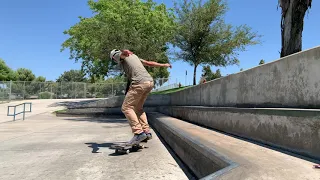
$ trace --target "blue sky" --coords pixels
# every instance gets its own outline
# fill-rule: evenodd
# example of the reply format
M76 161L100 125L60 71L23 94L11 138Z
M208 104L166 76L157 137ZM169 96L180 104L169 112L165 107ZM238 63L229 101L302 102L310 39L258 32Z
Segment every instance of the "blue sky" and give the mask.
M15 70L21 67L30 69L34 72L36 76L45 76L49 80L55 80L62 72L72 69L80 69L80 63L76 63L72 60L69 60L69 51L60 52L61 45L67 37L62 32L78 22L78 16L90 17L92 14L87 5L87 0L50 0L46 1L34 0L23 1L13 0L4 0L0 2L0 56L9 66ZM240 66L229 66L225 68L220 68L223 75L239 72L240 68L248 69L258 65L261 58L268 62L273 61L278 59L281 46L280 25L280 9L277 10L277 1L264 1L248 0L244 1L236 0L228 0L229 8L225 18L226 22L235 25L246 24L251 27L261 35L262 44L248 47L246 52L239 52ZM313 1L312 8L305 18L305 22L303 36L303 50L311 48L319 45L320 33L319 34L320 25L318 21L320 17L320 1ZM184 84L185 80L185 71L188 70L188 83L192 83L193 68L186 63L180 62L172 62L173 68L170 70L173 81L179 81ZM166 0L156 0L156 2L163 2L171 8L173 5L172 1ZM201 73L201 67L199 67L197 73L197 80L199 80ZM213 70L217 69L213 67Z

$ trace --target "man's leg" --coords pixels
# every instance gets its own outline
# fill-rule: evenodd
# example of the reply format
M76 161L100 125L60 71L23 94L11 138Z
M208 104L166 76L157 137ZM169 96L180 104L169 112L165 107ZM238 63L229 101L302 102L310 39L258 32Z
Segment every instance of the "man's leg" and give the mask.
M127 93L122 106L122 111L128 120L134 134L134 137L127 143L130 144L136 144L147 138L147 137L143 130L139 120L136 113L135 114L135 110L141 98L141 94L143 93L143 89L141 86L137 85L132 85Z
M138 104L136 109L136 113L138 117L140 123L144 132L148 135L148 139L151 139L152 137L151 133L149 131L150 128L148 122L146 114L143 109L143 106L147 98L153 87L154 86L152 82L148 83L145 83L141 86L143 86L143 92L140 100Z

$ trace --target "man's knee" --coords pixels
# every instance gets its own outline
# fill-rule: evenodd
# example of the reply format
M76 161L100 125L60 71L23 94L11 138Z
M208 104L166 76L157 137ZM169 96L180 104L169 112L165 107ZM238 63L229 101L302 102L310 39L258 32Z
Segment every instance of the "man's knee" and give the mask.
M133 106L124 104L121 106L121 111L124 113L133 112L137 111L134 109L137 109Z
M124 114L125 113L127 112L129 108L127 106L123 105L122 104L121 110Z
M143 108L136 108L136 110L135 110L138 115L139 113L139 115L143 114L144 111Z

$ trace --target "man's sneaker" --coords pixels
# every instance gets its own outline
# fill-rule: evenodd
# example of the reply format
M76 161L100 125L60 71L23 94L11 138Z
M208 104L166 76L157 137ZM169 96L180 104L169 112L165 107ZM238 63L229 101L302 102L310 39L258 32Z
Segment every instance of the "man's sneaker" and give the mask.
M132 139L128 142L127 141L127 145L134 145L138 144L144 140L148 138L146 134L143 132L139 134L135 134Z
M141 142L147 142L147 141L152 139L152 134L150 133L146 133L147 137L146 139Z
M147 139L150 140L152 139L152 134L150 133L145 134L147 135Z

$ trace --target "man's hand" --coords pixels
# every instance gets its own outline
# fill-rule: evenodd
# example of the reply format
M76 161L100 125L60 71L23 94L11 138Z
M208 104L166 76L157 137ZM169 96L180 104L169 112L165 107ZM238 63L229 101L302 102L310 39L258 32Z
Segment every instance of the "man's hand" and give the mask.
M169 67L172 68L172 65L168 63L163 65L165 65L165 67Z

